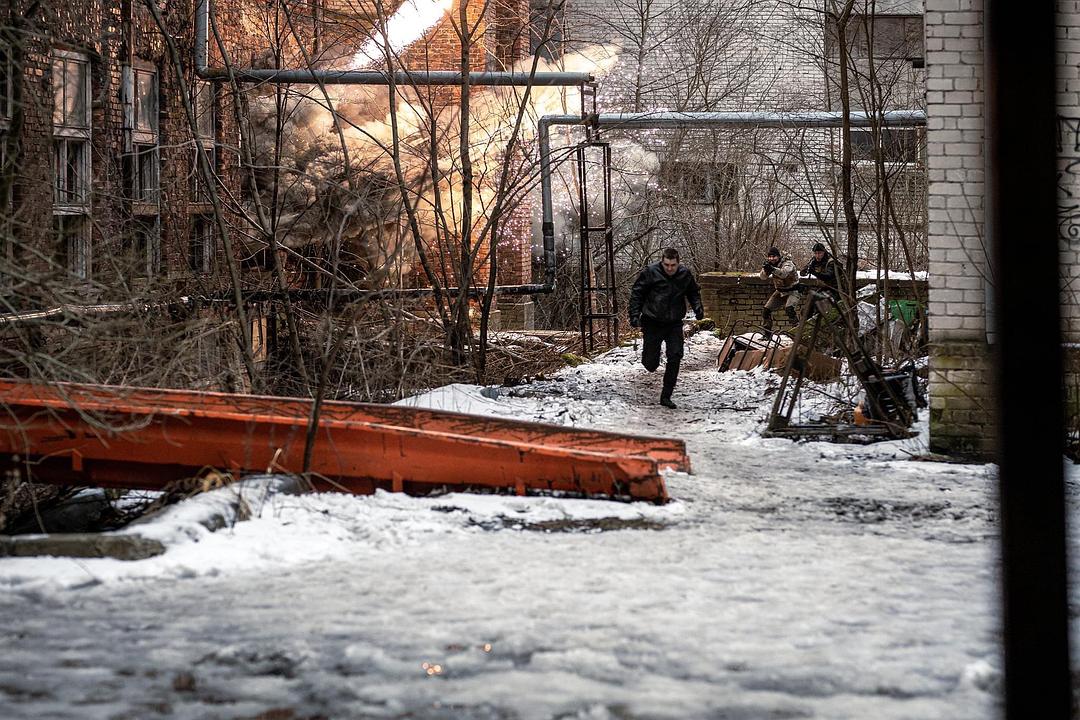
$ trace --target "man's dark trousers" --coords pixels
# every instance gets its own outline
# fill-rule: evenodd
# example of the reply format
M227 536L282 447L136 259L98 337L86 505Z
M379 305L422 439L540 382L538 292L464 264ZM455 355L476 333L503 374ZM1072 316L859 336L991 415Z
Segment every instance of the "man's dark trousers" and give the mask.
M650 372L656 371L660 362L660 347L662 342L666 347L666 363L661 398L671 398L677 379L684 350L683 330L682 322L667 324L652 323L646 320L642 323L643 339L642 364Z

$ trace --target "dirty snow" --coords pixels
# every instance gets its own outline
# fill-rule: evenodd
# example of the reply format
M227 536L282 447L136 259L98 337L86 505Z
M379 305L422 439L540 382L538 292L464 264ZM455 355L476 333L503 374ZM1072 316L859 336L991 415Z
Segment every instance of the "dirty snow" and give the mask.
M761 371L718 374L713 368L719 340L703 333L689 340L674 412L656 406L661 373L647 374L630 346L542 381L509 389L450 385L407 403L578 426L684 437L696 474L667 474L672 503L662 506L586 500L455 494L420 499L383 492L369 497L275 494L272 479L254 480L241 490L255 518L210 533L203 525L208 513L225 514L235 503L228 488L189 501L134 531L160 538L169 551L144 561L0 558L0 718L582 718L754 718L987 718L999 712L1000 680L994 473L992 466L913 461L925 448L925 419L920 438L861 446L760 438L777 378Z

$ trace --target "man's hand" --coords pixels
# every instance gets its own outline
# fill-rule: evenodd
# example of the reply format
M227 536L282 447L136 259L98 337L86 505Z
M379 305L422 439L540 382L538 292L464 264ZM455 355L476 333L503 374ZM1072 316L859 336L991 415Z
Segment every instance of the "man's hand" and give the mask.
M763 270L766 274L770 274L776 269L775 266L768 262L763 263Z
M809 262L801 271L801 276L805 277L815 273L811 270L811 265Z

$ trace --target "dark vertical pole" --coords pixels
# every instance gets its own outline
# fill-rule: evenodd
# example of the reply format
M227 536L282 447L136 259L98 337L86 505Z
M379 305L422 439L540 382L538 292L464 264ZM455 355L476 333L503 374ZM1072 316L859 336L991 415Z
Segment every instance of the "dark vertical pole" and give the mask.
M608 294L609 302L607 311L611 314L607 319L608 341L611 346L619 344L619 308L617 288L618 284L615 270L613 234L612 169L612 153L611 146L605 142L603 146L604 182L604 214L605 254Z
M581 277L580 282L581 293L580 300L582 354L591 353L594 341L592 320L593 306L593 291L590 271L592 266L589 209L588 197L586 144L582 143L577 149L579 182L580 268Z
M985 0L988 178L987 233L993 248L996 332L996 391L998 399L1001 524L1003 563L1006 717L1013 720L1070 718L1070 700L1063 467L1063 404L1058 247L1056 212L1055 2L1020 3L1013 0Z

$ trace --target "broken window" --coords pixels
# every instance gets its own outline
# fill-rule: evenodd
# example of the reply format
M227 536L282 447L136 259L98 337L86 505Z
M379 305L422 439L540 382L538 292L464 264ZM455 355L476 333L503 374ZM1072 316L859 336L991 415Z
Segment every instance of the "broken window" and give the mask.
M208 274L212 268L212 261L214 250L214 221L213 216L200 214L191 216L189 240L188 264L191 271L197 274Z
M924 58L923 19L922 15L853 15L847 23L847 54L853 58L864 58L904 60L912 62L915 67L922 67ZM839 34L834 16L828 16L826 23L826 50L829 57L839 58Z
M125 67L126 127L128 134L126 165L128 169L130 197L136 203L154 204L158 203L159 180L158 88L156 68L146 63Z
M193 106L196 122L195 135L204 150L211 172L216 174L218 167L218 157L216 140L217 126L217 102L216 87L212 82L196 81L193 87ZM192 157L192 195L195 202L210 202L210 191L200 167L197 146L193 146Z
M662 162L660 170L661 179L670 192L675 193L682 201L692 204L729 204L737 202L738 190L738 168L735 163L723 162L714 164L705 162L678 160Z

